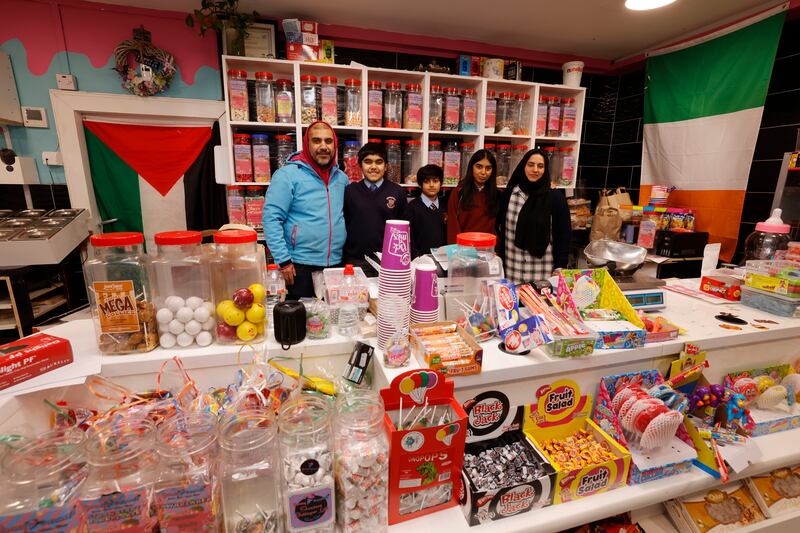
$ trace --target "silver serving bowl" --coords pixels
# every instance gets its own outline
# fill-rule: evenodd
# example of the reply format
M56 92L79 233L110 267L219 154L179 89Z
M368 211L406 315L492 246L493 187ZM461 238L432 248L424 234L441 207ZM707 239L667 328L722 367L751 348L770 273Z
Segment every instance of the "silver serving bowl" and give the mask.
M625 243L602 239L590 243L584 250L584 255L589 265L593 267L607 267L612 274L623 276L627 276L631 275L643 265L647 254L647 250L639 246Z
M83 211L83 209L79 209L56 209L49 212L46 216L50 218L74 218Z
M10 228L19 229L33 226L34 222L32 219L26 218L8 218L0 221L0 228Z
M12 237L11 240L17 241L38 240L48 239L57 232L60 228L29 228L31 229L24 230Z
M37 221L36 226L42 228L46 227L55 228L60 228L66 226L73 220L69 218L48 218L42 218Z
M16 213L14 217L27 218L34 218L43 216L48 211L45 209L25 209L27 210L22 210Z
M7 241L11 239L14 235L20 231L21 230L17 229L10 228L8 229L0 229L0 241Z
M0 209L0 218L6 218L12 216L14 213L14 211L9 209Z

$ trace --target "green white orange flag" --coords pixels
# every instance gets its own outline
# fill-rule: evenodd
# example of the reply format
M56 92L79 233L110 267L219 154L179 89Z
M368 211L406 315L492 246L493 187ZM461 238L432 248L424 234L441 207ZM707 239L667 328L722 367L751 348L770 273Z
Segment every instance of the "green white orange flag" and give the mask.
M709 232L711 242L722 242L722 258L730 260L735 250L749 173L785 13L779 13L746 25L741 24L678 49L672 48L663 53L655 52L648 58L645 90L644 133L640 203L647 204L652 184L677 187L669 199L668 206L697 208L697 230Z

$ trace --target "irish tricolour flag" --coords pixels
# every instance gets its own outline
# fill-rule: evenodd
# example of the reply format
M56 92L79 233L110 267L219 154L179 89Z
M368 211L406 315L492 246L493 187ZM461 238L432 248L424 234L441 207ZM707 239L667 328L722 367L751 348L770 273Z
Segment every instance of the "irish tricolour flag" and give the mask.
M729 260L735 250L747 182L784 17L782 13L763 18L744 27L740 24L686 45L651 54L647 61L647 74L645 90L644 134L640 204L648 201L651 185L670 185L678 188L670 197L669 206L692 207L698 209L697 230L709 231L711 242L722 242L722 257Z

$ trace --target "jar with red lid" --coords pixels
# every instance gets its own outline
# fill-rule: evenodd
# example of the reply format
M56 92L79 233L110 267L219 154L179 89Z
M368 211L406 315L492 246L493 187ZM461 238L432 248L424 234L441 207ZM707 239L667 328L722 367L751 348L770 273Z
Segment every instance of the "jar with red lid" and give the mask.
M493 90L488 90L487 94L485 111L484 130L485 133L494 133L496 124L497 102L496 92Z
M484 149L488 151L493 155L496 156L496 145L493 143L484 143Z
M363 177L361 168L358 162L359 142L352 140L343 142L343 152L342 161L344 166L344 170L348 177L350 183L361 181Z
M383 110L383 127L388 128L402 128L402 113L403 107L402 100L401 85L397 82L386 82L386 91L384 95Z
M383 98L382 85L380 81L370 81L368 84L368 127L382 127L383 122Z
M575 98L569 97L562 99L562 109L561 132L561 137L573 137L576 135L577 127L576 129L577 121L577 109L575 105Z
M515 126L514 135L530 135L531 108L530 103L530 95L526 93L521 93L516 96L517 106L517 114L515 122Z
M499 94L495 132L499 134L508 135L513 134L516 119L515 108L515 95L511 92L506 91Z
M310 75L303 75L301 78L301 120L302 124L310 124L319 119L318 109L317 84L317 77Z
M271 179L269 137L267 134L257 133L251 135L253 171L253 181L260 183L269 183Z
M528 145L519 144L517 145L513 145L511 149L510 170L511 174L512 174L528 150Z
M444 131L458 131L459 127L461 101L458 89L450 87L444 89Z
M400 140L394 139L388 139L385 141L387 158L385 177L386 179L395 183L400 183L402 160Z
M294 99L293 84L291 80L285 79L278 79L276 83L275 97L276 113L277 122L287 124L294 123Z
M477 91L473 89L464 89L462 92L462 96L460 116L460 127L461 131L470 132L477 132L477 112L478 108Z
M346 79L344 83L345 85L345 113L344 126L356 126L360 127L362 124L362 114L361 110L362 106L361 95L361 81L357 79Z
M265 201L266 188L262 186L247 186L245 193L245 202L246 224L259 231L262 227L262 213Z
M90 239L89 258L84 264L84 274L87 286L87 292L100 351L105 354L123 354L147 352L158 346L158 332L151 279L152 273L151 258L144 251L144 235L137 232L119 232L92 235Z
M561 102L560 98L556 96L552 96L549 100L548 118L547 127L547 137L559 137L561 133Z
M421 141L417 140L406 140L402 161L402 169L403 183L408 184L417 184L417 172L421 165Z
M574 187L575 183L575 160L572 147L563 147L559 149L561 156L561 173L559 185L565 187Z
M234 164L235 182L253 182L253 177L252 156L251 137L249 134L234 134L233 138Z
M202 251L202 233L198 231L172 231L155 234L156 255L152 262L154 277L156 319L158 323L159 343L162 348L169 349L194 345L207 346L212 343L216 323L214 318L215 310L212 299L208 258Z
M332 76L321 76L320 102L321 114L322 120L333 126L338 125L338 102L337 85L338 81L336 77Z
M405 100L403 116L403 127L407 129L422 129L422 115L423 117L422 93L421 84L406 84Z
M243 70L232 69L227 71L228 77L228 96L230 107L230 121L249 121L249 110L247 80L247 72Z
M380 138L368 138L368 142L371 143L383 144L383 140Z
M498 187L505 187L509 180L511 171L510 167L511 151L511 144L497 144L496 163L497 168L496 173L496 183Z
M286 163L291 155L295 150L295 144L291 136L285 135L275 135L276 143L276 163L278 168L283 167Z
M460 167L462 172L461 173L462 177L465 173L469 165L469 161L475 152L475 144L470 142L471 143L462 143L460 148L461 152L461 162Z
M428 158L427 163L437 165L441 167L443 166L443 155L441 143L442 142L433 140L428 142Z
M547 125L549 102L549 97L540 94L537 108L536 123L536 137L544 137L547 133Z
M231 224L246 224L245 205L245 190L243 186L226 186L226 196L228 217Z
M256 72L255 76L256 80L255 86L256 98L256 113L258 122L272 123L275 122L275 92L273 80L273 75L269 72Z
M438 131L442 130L443 123L444 101L444 96L440 86L435 84L430 86L429 117L429 130L433 130Z
M216 332L218 343L228 343L251 344L263 341L265 327L267 319L265 302L266 290L264 286L266 263L264 249L257 241L256 231L240 230L224 230L214 233L215 253L210 260L211 284L216 314Z

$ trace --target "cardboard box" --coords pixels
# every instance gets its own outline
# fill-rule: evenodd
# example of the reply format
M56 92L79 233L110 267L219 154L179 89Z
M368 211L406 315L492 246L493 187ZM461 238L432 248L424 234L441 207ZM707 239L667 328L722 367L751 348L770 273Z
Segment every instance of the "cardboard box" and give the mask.
M556 471L522 433L522 424L524 413L524 406L512 407L506 395L499 391L484 391L463 404L468 426L465 450L465 455L476 455L485 450L519 442L544 465L542 475L538 477L531 476L527 481L488 490L479 490L466 466L462 473L463 489L461 493L460 504L465 517L470 526L477 525L530 511L551 504Z
M681 529L681 531L690 531L696 533L706 533L712 531L732 531L738 528L761 521L765 519L746 484L740 481L707 490L677 499L679 513L683 516L683 524L690 525L691 529Z
M294 19L282 19L282 27L284 32L303 33L303 32L317 34L318 32L318 24L317 22Z
M788 412L784 410L767 410L759 409L753 401L749 406L749 417L744 429L753 437L794 429L800 427L800 404L793 401ZM755 378L759 376L768 376L774 380L776 385L780 384L781 380L791 372L791 365L787 363L763 368L756 368L730 373L725 376L723 383L726 389L730 388L738 378L745 377Z
M381 396L385 405L384 423L390 442L389 495L388 499L389 525L395 524L457 505L459 494L461 490L461 473L464 456L464 447L467 430L466 414L461 406L453 397L454 384L440 373L429 370L411 370L395 377L389 387L381 390ZM408 428L411 421L404 421L405 427L398 429L401 407L405 416L413 406L419 413L424 405L437 409L429 415L435 424ZM441 424L435 423L447 411L450 420ZM446 497L434 500L432 494ZM429 506L421 507L426 501Z
M464 76L481 76L482 57L466 55L463 54L459 56L459 70L458 74Z
M749 478L746 481L754 499L766 516L770 518L800 510L800 466L778 468L770 472Z
M70 343L65 339L42 333L38 333L4 345L0 346L0 390L13 386L73 362L73 355Z
M705 293L731 301L737 302L741 300L741 289L742 281L736 278L724 275L710 275L701 277L700 290Z
M580 395L580 390L577 384L570 380L560 380L542 387L536 393L537 403L525 407L524 432L542 454L552 464L556 471L554 503L557 504L608 491L627 484L631 460L630 453L613 439L589 418L592 406L592 399L590 395ZM593 434L597 442L605 442L616 457L604 462L587 466L583 468L570 470L562 469L547 453L542 444L546 440L555 438L562 439L576 434L580 430L585 430Z
M425 365L429 368L447 375L468 375L481 373L483 349L466 330L452 321L442 321L444 322L410 324L410 332L415 328L444 327L456 326L454 335L459 336L472 350L471 354L454 361L443 361L441 355L434 351L428 351L415 336L411 335L411 343L412 351L420 363Z
M319 46L304 45L299 43L287 43L287 60L310 61L315 61L318 59L319 51Z
M628 349L642 347L646 342L647 332L643 329L625 320L612 320L610 321L590 321L586 322L587 326L598 334L598 338L596 341L595 348L600 349Z
M510 80L514 80L519 81L522 77L522 65L520 61L512 60L506 60L504 67L504 79Z

